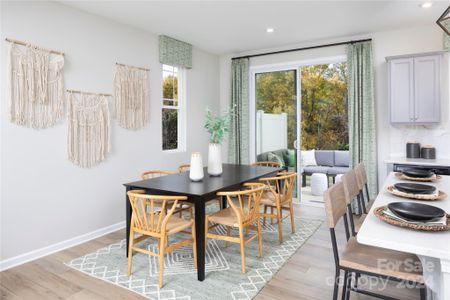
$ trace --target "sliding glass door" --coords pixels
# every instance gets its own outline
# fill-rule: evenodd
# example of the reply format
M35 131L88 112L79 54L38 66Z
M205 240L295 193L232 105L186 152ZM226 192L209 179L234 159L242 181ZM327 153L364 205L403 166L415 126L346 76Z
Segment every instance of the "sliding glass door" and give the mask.
M250 127L251 137L250 144L251 160L256 161L274 161L281 160L290 171L298 172L297 188L295 194L296 200L323 203L322 191L332 184L337 174L332 173L345 169L340 165L334 169L334 151L348 151L347 88L346 82L347 68L344 56L334 58L276 66L264 66L251 68L250 89L250 109L252 120ZM311 177L312 173L321 173L322 179L311 189Z

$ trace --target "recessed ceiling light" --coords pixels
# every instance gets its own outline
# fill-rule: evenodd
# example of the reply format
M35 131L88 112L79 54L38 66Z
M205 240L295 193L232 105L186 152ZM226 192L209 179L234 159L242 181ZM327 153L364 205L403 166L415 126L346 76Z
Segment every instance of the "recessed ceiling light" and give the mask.
M432 7L432 2L425 2L420 5L422 8L428 8Z
M274 32L274 28L268 27L266 30L267 33L273 33Z

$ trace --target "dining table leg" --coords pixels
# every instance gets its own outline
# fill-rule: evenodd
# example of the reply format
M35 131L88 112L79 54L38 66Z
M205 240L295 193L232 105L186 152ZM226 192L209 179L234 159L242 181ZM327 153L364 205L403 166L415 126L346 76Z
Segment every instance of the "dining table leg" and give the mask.
M128 196L128 192L129 190L130 192L131 188L127 186L126 189L126 195L125 199L126 203L125 202L126 208L126 245L125 252L126 250L126 255L128 258L128 250L130 234L130 229L131 217L132 211L130 202Z
M195 203L195 224L196 232L197 266L198 281L203 281L205 278L205 254L206 250L205 243L205 200L201 197L195 197L193 202Z

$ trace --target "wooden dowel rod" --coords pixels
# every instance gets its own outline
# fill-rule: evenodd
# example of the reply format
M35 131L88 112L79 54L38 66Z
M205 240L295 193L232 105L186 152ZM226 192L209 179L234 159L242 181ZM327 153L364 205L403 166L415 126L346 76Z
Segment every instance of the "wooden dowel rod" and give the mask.
M149 69L141 67L134 66L118 63L116 61L116 65L121 66L132 68L139 69L139 70L150 71Z
M87 92L80 91L76 90L71 90L67 89L66 91L70 93L89 94L87 95L98 95L108 97L112 97L112 94L99 93Z
M32 45L32 46L36 47L44 51L55 54L64 56L65 55L64 52L62 52L54 50L43 48L38 46ZM30 45L31 45L31 44L21 41L13 39L7 38L4 39L8 42L17 44L25 46Z

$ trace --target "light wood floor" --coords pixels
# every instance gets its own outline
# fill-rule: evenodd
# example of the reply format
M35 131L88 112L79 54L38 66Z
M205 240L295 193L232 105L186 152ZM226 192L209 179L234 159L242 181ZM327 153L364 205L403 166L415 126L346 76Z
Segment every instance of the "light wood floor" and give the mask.
M146 299L134 293L94 278L67 267L62 263L113 243L124 237L125 231L121 230L116 232L63 251L0 273L0 299ZM332 299L333 286L327 282L334 277L334 263L329 232L325 221L320 228L298 251L264 288L257 296L256 300L281 299L285 300L292 299ZM382 294L408 300L419 299L419 291L390 285ZM295 213L299 216L324 220L324 213L323 208L304 206L298 206ZM352 293L350 299L375 299L362 295ZM341 227L337 234L340 239L340 243L344 245L345 237Z

